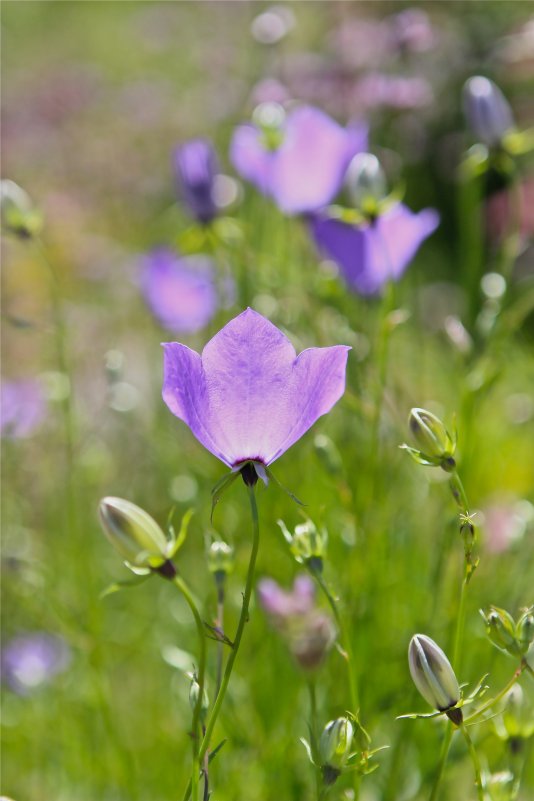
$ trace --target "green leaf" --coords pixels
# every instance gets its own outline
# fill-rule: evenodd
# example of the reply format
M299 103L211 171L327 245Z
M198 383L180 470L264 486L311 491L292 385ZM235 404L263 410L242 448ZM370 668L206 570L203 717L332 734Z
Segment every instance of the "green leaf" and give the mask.
M211 495L212 499L211 520L213 520L213 515L215 507L226 490L236 481L240 474L239 471L233 471L221 478L212 489Z
M301 501L287 488L276 478L270 469L266 467L265 470L268 477L271 480L281 489L296 503L301 506L307 506Z
M110 585L101 592L98 599L101 600L108 596L124 589L128 589L136 587L144 583L149 578L153 575L150 570L148 573L139 575L136 579L120 581L114 583Z
M183 515L179 532L169 552L169 558L173 558L184 543L186 539L189 523L194 513L194 509L190 508ZM172 533L174 534L174 529Z

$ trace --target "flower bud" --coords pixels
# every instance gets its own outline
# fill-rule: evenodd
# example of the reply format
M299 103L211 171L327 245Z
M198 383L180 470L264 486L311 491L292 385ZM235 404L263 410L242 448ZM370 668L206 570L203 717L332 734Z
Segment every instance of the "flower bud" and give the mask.
M217 208L214 195L215 179L217 171L217 158L212 145L208 140L200 138L189 140L176 149L173 156L174 168L180 194L193 217L201 223L208 224L217 216Z
M531 705L526 698L520 685L516 684L508 691L504 699L504 705L500 717L496 719L495 723L498 735L505 739L513 740L526 739L534 732L534 720L533 711Z
M421 456L431 464L441 465L445 469L454 468L454 461L452 457L455 449L455 444L441 420L426 409L414 408L410 411L409 420L409 428L421 452Z
M420 693L431 706L440 711L447 711L456 706L460 698L459 685L452 667L444 652L431 638L421 634L415 634L410 642L408 654L410 673L415 684ZM456 723L461 722L461 710L454 710L460 714L450 718ZM453 718L459 718L458 722Z
M516 637L514 620L509 613L504 610L492 606L489 612L485 613L481 611L486 627L486 631L487 635L491 641L497 648L514 656L521 656L522 652Z
M518 644L522 654L526 654L528 651L534 640L534 607L531 607L521 616L516 626L516 636Z
M387 195L387 186L384 171L375 155L368 153L359 153L354 156L347 170L347 186L354 205L366 215L374 215L378 214L380 204Z
M469 79L464 86L463 94L464 104L464 109L468 124L478 141L491 149L500 146L504 137L514 126L514 122L510 106L499 88L488 78L481 76L476 76Z
M299 625L293 627L289 634L289 647L292 654L299 667L306 671L313 671L320 667L334 642L337 634L335 625L331 617L323 611L314 611L304 618Z
M278 523L287 542L289 543L291 552L294 556L297 562L308 565L311 569L322 572L323 558L326 554L326 549L328 537L326 529L318 530L313 521L309 520L295 527L293 534L290 533L282 520L279 520Z
M192 711L194 712L199 699L200 686L195 676L193 676L190 687L189 696L189 701ZM200 719L203 721L209 709L209 698L205 687L203 687L202 700L200 710Z
M127 500L114 497L106 497L100 502L99 509L100 520L105 534L122 558L134 567L158 569L167 561L168 542L162 530L153 518L141 508Z
M209 571L214 574L221 573L226 575L232 572L234 565L234 549L231 545L221 540L214 540L210 545L207 552L207 562Z
M319 752L326 783L333 783L346 763L351 751L352 742L354 734L354 730L352 722L346 717L340 717L329 722L325 727L320 737L319 744ZM328 782L328 772L323 769L326 768L334 769L335 776Z
M43 221L40 211L36 209L28 194L14 182L6 179L0 181L0 206L2 227L9 232L21 238L30 238L40 233Z
M283 140L283 127L285 120L285 113L284 109L279 103L273 102L260 103L254 110L251 118L261 131L263 136L263 143L267 150L274 151L279 148Z

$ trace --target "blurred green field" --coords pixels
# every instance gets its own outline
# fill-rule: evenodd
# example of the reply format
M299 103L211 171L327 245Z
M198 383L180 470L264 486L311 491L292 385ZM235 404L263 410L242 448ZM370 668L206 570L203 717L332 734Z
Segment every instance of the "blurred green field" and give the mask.
M534 125L532 49L532 21L528 2L420 3L438 36L434 47L376 64L350 32L373 22L385 24L409 5L401 2L286 2L295 24L278 44L261 44L251 35L251 23L269 4L254 2L4 2L2 6L2 177L18 182L44 211L43 241L59 280L59 297L65 317L73 415L73 441L66 441L64 418L69 382L58 367L50 279L31 242L2 236L2 378L39 377L48 396L47 419L31 437L3 440L2 523L3 582L2 643L23 632L45 631L63 637L71 650L68 668L26 694L2 685L3 793L15 801L164 801L182 798L191 770L189 682L185 674L196 663L197 637L188 607L173 586L154 578L137 588L100 597L108 585L131 577L101 533L96 510L103 495L121 496L139 504L164 525L173 506L176 520L193 507L189 536L176 562L210 622L216 616L216 590L204 558L207 539L218 534L236 547L236 569L229 579L225 629L233 633L239 614L251 540L247 497L241 482L234 484L210 518L212 488L226 470L167 409L161 400L162 342L177 338L198 351L228 320L250 305L287 333L296 348L350 344L346 395L272 468L277 478L306 504L305 513L330 532L325 574L345 602L361 690L361 717L375 747L390 746L375 757L380 767L358 788L361 801L419 801L429 797L445 727L442 720L395 720L405 712L429 710L411 682L406 653L415 632L425 632L451 653L464 556L454 506L441 471L417 466L398 446L408 439L407 417L412 406L429 408L458 430L459 471L477 519L479 565L469 587L459 680L473 687L485 673L493 694L507 682L518 664L489 643L478 610L493 604L514 614L533 603L534 549L534 303L532 229L532 161L524 157L518 167L524 194L523 241L503 303L478 289L481 275L502 272L503 248L489 237L477 239L477 201L461 194L456 170L471 139L462 116L461 89L466 78L481 71L502 86L522 130ZM170 154L176 145L198 134L213 139L225 174L236 176L226 156L234 125L251 117L261 80L276 77L296 97L325 109L344 124L354 113L370 119L370 143L392 178L405 186L405 201L412 209L437 208L442 221L394 289L393 316L384 319L384 302L352 293L318 256L302 219L284 217L271 201L240 181L237 200L225 210L224 246L216 254L220 269L229 269L236 282L236 301L196 335L175 337L160 327L142 300L136 276L140 256L159 244L194 253L202 243L184 207L176 201ZM227 738L210 771L214 800L306 801L315 797L313 771L299 738L309 736L306 682L255 600L213 743ZM282 489L259 484L261 542L257 574L289 586L299 571L275 521L294 527L303 517ZM345 90L381 68L392 75L421 76L428 82L429 101L406 108L371 104ZM320 725L346 712L349 702L343 656L333 649L317 677ZM466 801L477 797L465 742L453 741L440 799ZM510 770L510 750L491 721L470 729L486 772ZM533 742L526 741L513 769L523 772L518 801L534 797ZM445 321L456 315L473 335L473 346L465 353L446 334ZM355 799L355 781L346 775L331 789L331 799ZM329 437L342 460L337 471L320 456L321 436ZM209 639L208 690L213 701L216 647ZM391 327L384 384L380 370L384 325ZM534 681L526 674L520 682L534 709ZM498 315L497 334L484 334L483 322Z

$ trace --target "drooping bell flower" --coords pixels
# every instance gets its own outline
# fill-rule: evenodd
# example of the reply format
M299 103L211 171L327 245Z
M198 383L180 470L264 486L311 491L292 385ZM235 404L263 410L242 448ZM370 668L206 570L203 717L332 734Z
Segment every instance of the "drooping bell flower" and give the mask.
M237 473L252 463L257 475L266 480L265 470L308 430L319 417L327 413L344 393L348 346L338 346L306 349L298 356L287 337L262 315L249 308L225 325L207 344L201 355L178 342L164 343L164 372L163 399L171 411L188 425L194 435L208 450Z
M360 154L355 157L348 170L348 175L352 182L348 187L357 208L352 210L332 207L310 217L311 231L319 251L336 263L348 286L364 296L378 294L387 282L399 280L421 244L438 227L439 217L434 209L425 209L415 214L405 205L386 196L385 179L377 159L372 154Z
M515 126L511 108L498 86L489 79L483 76L474 76L465 83L463 91L464 110L470 129L478 141L490 148L501 147L504 138Z
M218 308L218 300L211 260L204 256L180 256L167 248L159 248L154 250L145 257L141 278L141 290L147 304L162 326L171 331L178 333L194 333L208 324Z
M230 148L230 158L237 172L245 179L251 182L263 193L269 195L285 214L298 214L317 210L330 203L340 189L346 170L353 156L367 147L367 126L359 125L345 129L319 109L308 105L299 106L286 113L280 105L266 102L257 108L253 118L253 123L240 125L235 129Z
M209 224L217 215L218 211L215 199L214 189L217 170L217 158L213 146L207 139L197 138L188 141L176 148L173 155L173 163L180 194L193 218L203 224Z

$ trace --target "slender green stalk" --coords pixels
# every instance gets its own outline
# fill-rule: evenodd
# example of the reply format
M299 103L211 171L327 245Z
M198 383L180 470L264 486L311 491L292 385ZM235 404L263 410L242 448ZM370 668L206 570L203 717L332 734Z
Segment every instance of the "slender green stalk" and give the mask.
M457 622L454 641L452 660L452 667L456 672L459 667L462 643L465 629L466 607L467 588L470 574L469 569L469 565L466 559L464 566L464 572L461 586L459 603L457 615Z
M464 724L467 725L489 709L491 708L503 698L516 683L527 666L524 660L504 687L496 696L486 702L470 716L464 720Z
M199 726L205 681L206 657L206 642L203 623L196 604L190 591L183 579L178 574L174 577L173 582L183 595L191 610L196 624L199 641L199 662L197 679L199 687L198 697L193 711L192 734L193 765L191 787L191 793L193 801L198 801L198 790L200 771L200 767L202 759L199 755L200 736L199 735Z
M313 739L317 744L319 735L318 728L317 704L315 679L313 677L308 680L308 686L310 702L310 726ZM318 801L321 799L322 783L321 769L319 765L315 765L316 792Z
M480 763L474 745L466 728L463 722L460 727L461 730L468 747L469 753L472 761L475 774L475 780L477 788L478 801L485 801L484 796L484 790Z
M217 588L217 627L222 636L224 634L224 612L225 592L224 583L218 581ZM217 659L216 682L216 687L215 696L218 695L222 679L224 648L224 642L221 638L217 644Z
M436 801L441 785L445 767L454 731L454 727L452 723L448 721L446 733L443 741L436 775L429 800L430 801Z
M253 540L246 581L241 612L232 648L226 664L220 688L206 724L206 730L198 754L197 768L201 763L208 750L212 734L225 696L238 652L248 615L259 545L259 522L257 506L254 488L249 486L248 490L253 527ZM184 794L184 801L188 799L191 794L195 776L189 784Z

